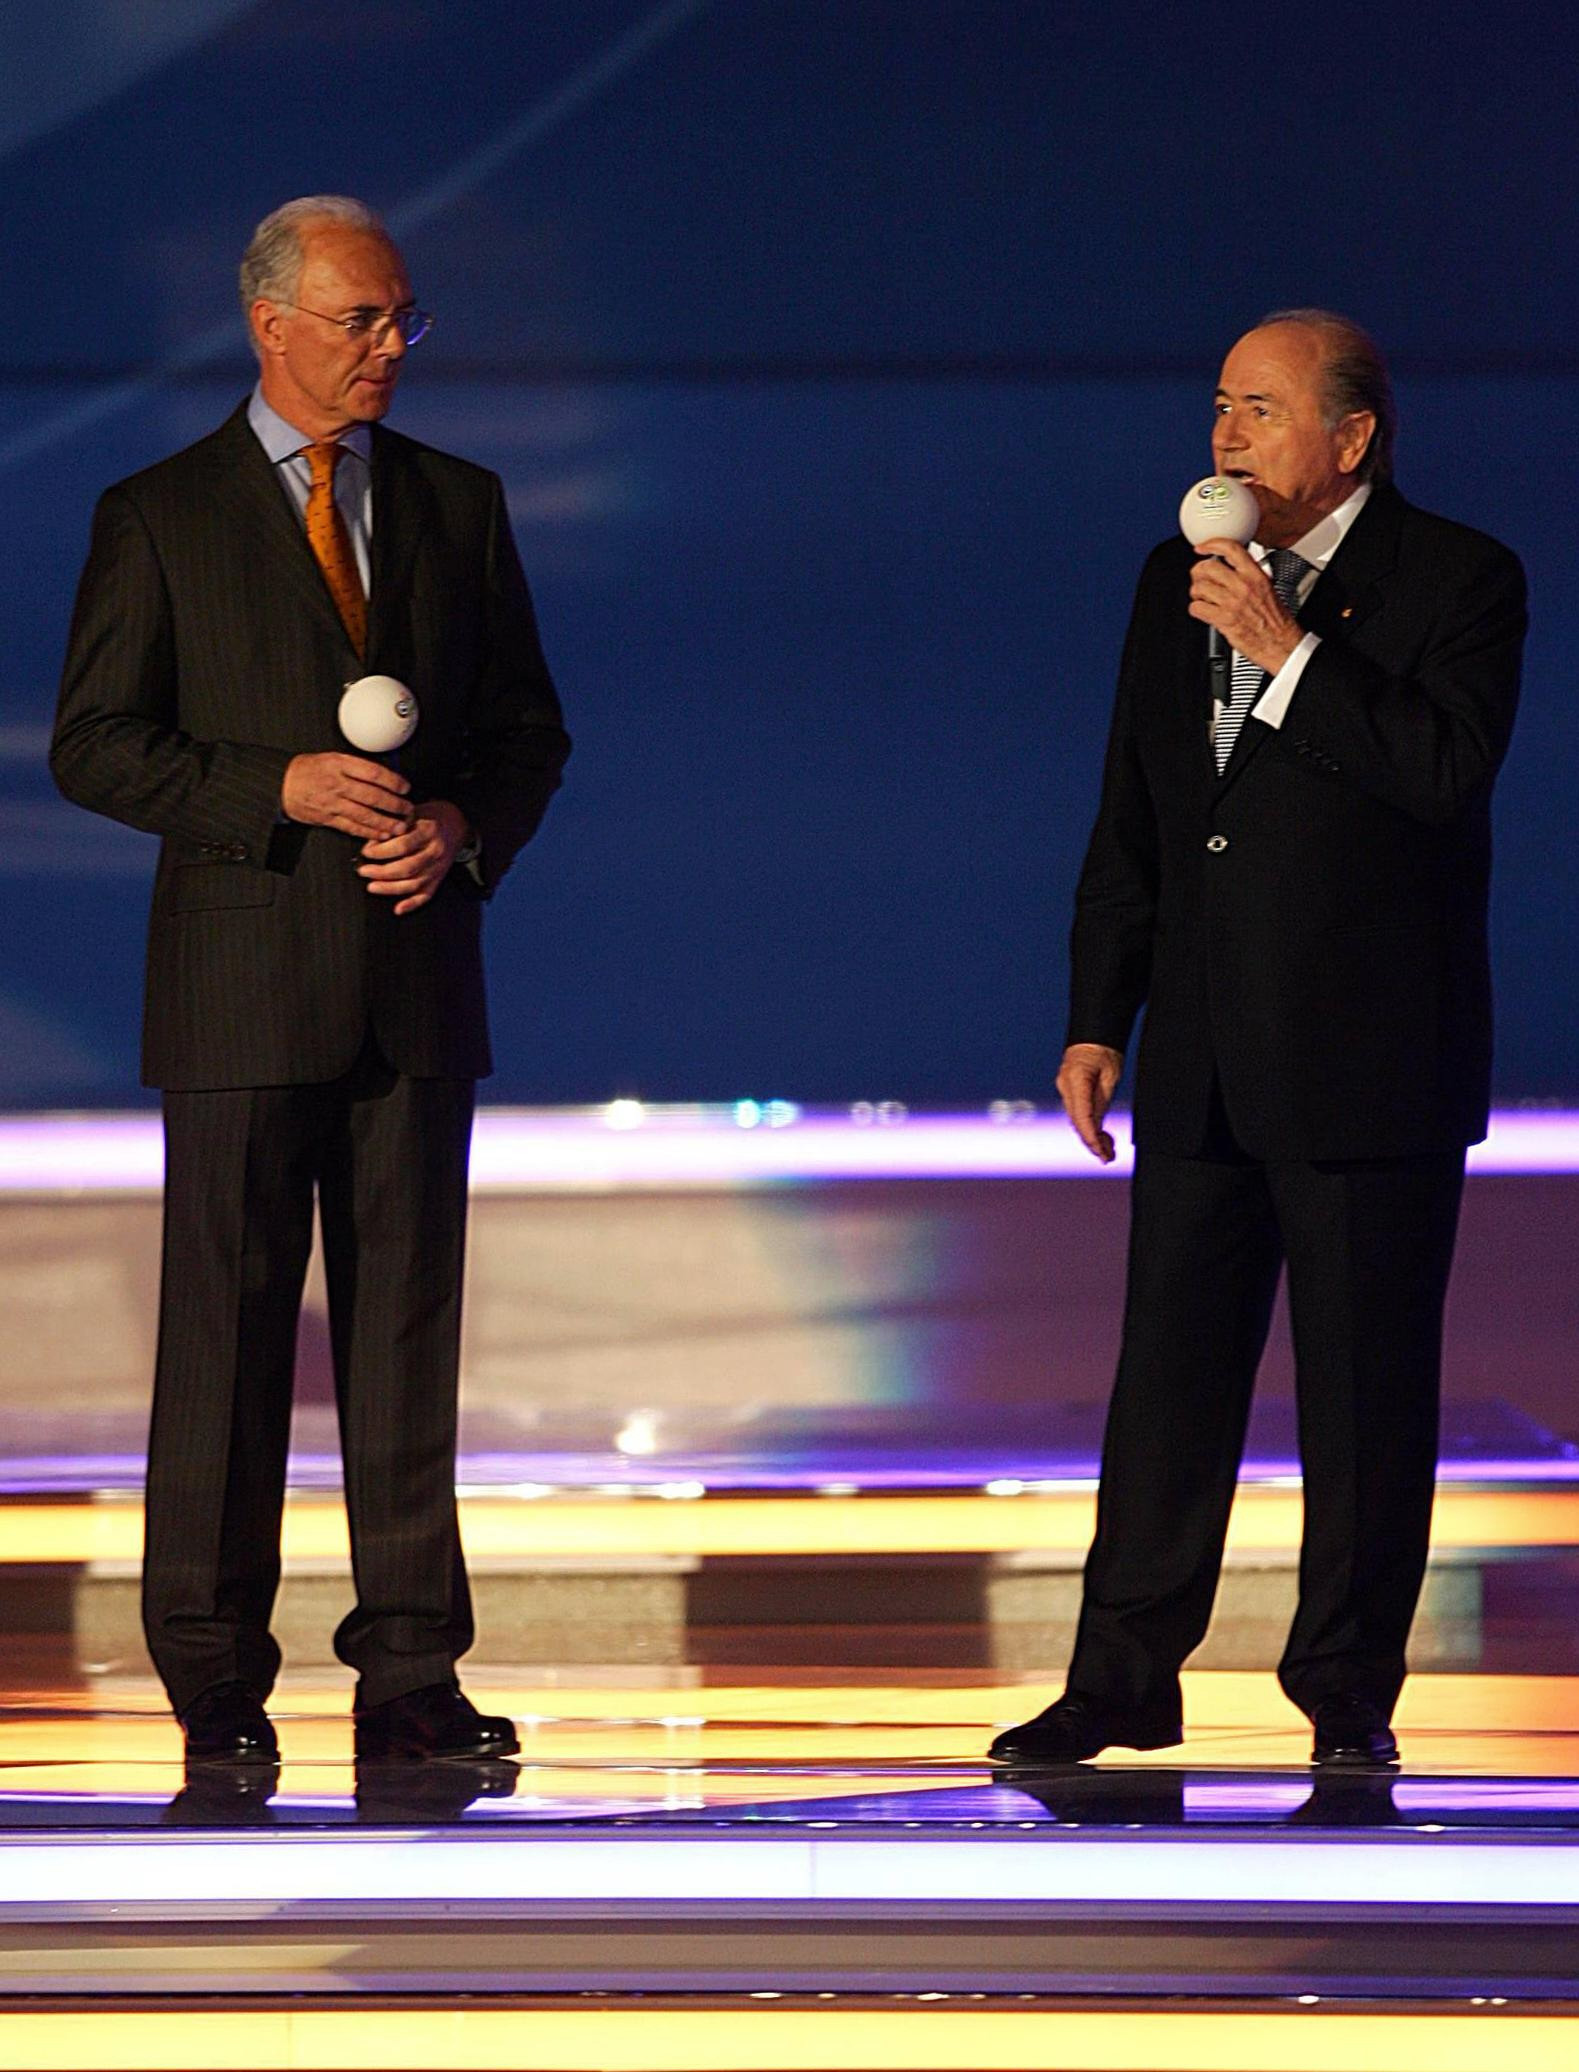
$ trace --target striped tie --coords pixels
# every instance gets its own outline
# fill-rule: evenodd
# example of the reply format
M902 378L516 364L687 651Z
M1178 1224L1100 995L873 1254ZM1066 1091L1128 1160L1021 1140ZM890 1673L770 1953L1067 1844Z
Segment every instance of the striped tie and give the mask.
M1269 674L1236 650L1232 655L1231 690L1229 701L1217 717L1213 740L1217 771L1224 773L1245 720L1270 679ZM1266 564L1278 602L1291 614L1297 611L1299 586L1311 566L1301 556L1289 549L1275 549Z
M365 651L367 606L361 580L348 532L334 495L334 476L343 449L336 443L314 443L305 449L311 473L311 485L306 511L306 534L349 638L360 659Z

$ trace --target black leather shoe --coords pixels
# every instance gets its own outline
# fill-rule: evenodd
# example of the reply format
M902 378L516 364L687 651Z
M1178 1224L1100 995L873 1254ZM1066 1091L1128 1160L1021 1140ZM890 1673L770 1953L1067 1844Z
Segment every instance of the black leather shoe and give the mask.
M1068 1692L1034 1718L1004 1731L990 1744L989 1757L994 1763L1033 1768L1075 1764L1087 1761L1111 1746L1148 1750L1175 1745L1182 1740L1182 1723L1176 1718L1128 1714L1085 1696Z
M1399 1760L1398 1745L1382 1709L1372 1701L1358 1694L1344 1693L1320 1701L1313 1710L1314 1743L1311 1760L1315 1767L1375 1768L1396 1766Z
M179 1716L185 1739L187 1765L222 1764L240 1766L264 1766L278 1764L279 1750L275 1731L257 1694L246 1684L234 1679L211 1687L200 1694Z
M354 1716L355 1755L358 1762L502 1758L519 1752L519 1741L509 1718L481 1715L454 1684L434 1684L367 1709L358 1709Z

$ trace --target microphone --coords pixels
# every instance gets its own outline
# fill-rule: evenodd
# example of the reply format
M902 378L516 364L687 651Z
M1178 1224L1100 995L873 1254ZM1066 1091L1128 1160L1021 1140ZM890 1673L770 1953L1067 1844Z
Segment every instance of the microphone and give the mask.
M1194 546L1219 537L1247 546L1255 536L1261 517L1259 504L1247 485L1236 478L1216 474L1200 480L1186 492L1179 509L1180 532ZM1229 656L1221 632L1215 627L1208 628L1208 651L1214 694L1226 705L1229 695Z
M338 723L343 736L353 747L377 758L399 774L401 761L398 751L410 740L418 725L418 704L414 693L398 679L384 674L371 674L345 684L338 708Z
M417 728L419 713L415 694L404 684L389 675L372 674L346 684L338 709L340 731L353 747L376 756L392 755L409 741Z

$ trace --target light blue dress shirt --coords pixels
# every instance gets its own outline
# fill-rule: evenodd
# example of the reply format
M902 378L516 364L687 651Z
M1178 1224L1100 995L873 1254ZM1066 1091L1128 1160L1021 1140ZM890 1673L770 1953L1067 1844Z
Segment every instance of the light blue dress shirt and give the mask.
M372 523L371 467L371 428L361 424L352 427L337 441L346 457L338 463L334 480L335 499L347 529L365 596L370 593L370 546ZM304 526L311 485L311 470L305 449L314 443L264 401L260 386L255 387L248 405L248 420Z

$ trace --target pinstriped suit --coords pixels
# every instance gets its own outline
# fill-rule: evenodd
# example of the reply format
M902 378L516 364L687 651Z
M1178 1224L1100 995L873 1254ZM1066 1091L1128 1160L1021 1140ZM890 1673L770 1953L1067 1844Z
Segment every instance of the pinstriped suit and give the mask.
M316 1187L323 1222L358 1605L336 1638L370 1705L447 1676L471 1633L453 1506L454 1401L472 1080L491 1069L480 944L481 905L540 822L569 750L496 476L376 425L372 435L373 536L367 656L360 661L243 407L207 439L110 489L100 502L72 625L51 759L59 788L77 803L163 837L149 929L143 1078L165 1090L167 1153L165 1268L150 1466L145 1608L151 1649L179 1712L208 1685L238 1676L266 1694L279 1660L266 1626L275 1588L294 1331ZM422 725L402 760L415 799L452 799L482 842L477 874L454 869L428 905L398 918L357 877L354 838L280 820L281 781L294 754L345 749L335 716L343 682L365 670L394 674L417 689Z

